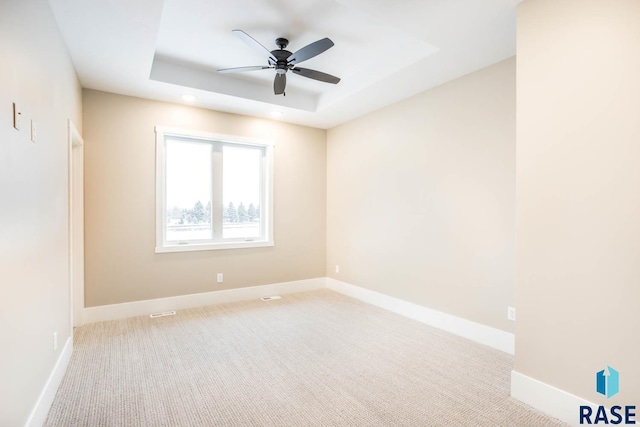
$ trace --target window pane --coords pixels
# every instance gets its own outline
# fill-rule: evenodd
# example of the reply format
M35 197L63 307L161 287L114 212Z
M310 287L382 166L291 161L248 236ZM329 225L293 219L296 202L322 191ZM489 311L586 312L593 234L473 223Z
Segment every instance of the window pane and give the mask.
M212 144L166 139L166 206L167 210L166 223L166 241L178 241L212 239L211 212L211 189L212 173L211 168Z
M260 190L262 148L254 147L245 147L225 145L223 149L223 239L242 238L247 239L261 237L261 213L262 209L260 205L261 195Z

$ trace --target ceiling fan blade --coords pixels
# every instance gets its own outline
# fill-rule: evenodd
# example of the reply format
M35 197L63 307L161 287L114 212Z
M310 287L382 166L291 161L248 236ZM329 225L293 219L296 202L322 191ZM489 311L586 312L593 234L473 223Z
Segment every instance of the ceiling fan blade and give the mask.
M217 72L222 73L233 73L250 71L254 71L258 70L269 69L273 67L263 66L246 66L244 67L237 67L233 68L221 69L217 70Z
M274 81L274 93L277 95L283 94L285 90L286 84L286 74L276 74Z
M337 84L341 79L332 75L318 71L310 69L296 67L290 70L299 75L316 80L324 82L333 84Z
M275 62L276 62L276 59L266 47L265 47L248 34L241 30L236 29L236 30L231 31L250 47L254 49L263 56L267 55L266 56Z
M290 64L294 64L302 62L318 55L331 48L335 44L328 38L324 38L308 45L302 48L295 52L286 59Z

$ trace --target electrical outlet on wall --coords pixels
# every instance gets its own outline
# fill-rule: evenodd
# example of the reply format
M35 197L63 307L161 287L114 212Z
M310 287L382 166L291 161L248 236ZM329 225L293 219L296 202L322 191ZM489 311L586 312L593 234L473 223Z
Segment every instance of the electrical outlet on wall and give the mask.
M223 281L223 273L217 273L217 283L222 283Z
M516 319L516 308L514 307L508 307L507 314L508 320L515 321Z

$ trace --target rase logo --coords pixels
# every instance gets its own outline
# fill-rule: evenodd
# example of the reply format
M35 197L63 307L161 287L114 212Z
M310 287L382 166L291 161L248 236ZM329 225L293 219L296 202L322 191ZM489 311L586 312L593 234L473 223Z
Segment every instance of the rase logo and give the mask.
M619 392L619 372L608 365L607 368L608 369L597 372L596 377L596 391L601 394L609 398L615 395Z
M636 406L621 406L617 405L610 408L600 405L596 408L584 405L580 407L580 424L614 424L635 425L635 412ZM605 396L609 399L619 393L619 381L620 376L619 372L610 366L607 366L607 368L596 373L596 392Z

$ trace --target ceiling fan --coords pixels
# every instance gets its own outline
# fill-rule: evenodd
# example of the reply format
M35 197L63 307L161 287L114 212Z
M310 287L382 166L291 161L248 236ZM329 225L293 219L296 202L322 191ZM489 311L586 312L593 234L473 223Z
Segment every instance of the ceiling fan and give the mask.
M341 79L329 74L310 69L298 67L297 64L314 57L324 52L335 45L329 38L324 38L306 46L293 53L285 49L289 42L286 38L277 38L275 42L279 49L270 51L248 34L241 30L233 30L233 33L248 45L263 55L267 56L267 66L250 66L221 69L217 72L224 73L232 73L270 69L275 69L276 73L274 81L274 93L277 95L285 95L286 79L286 72L290 71L301 76L328 83L337 84Z

